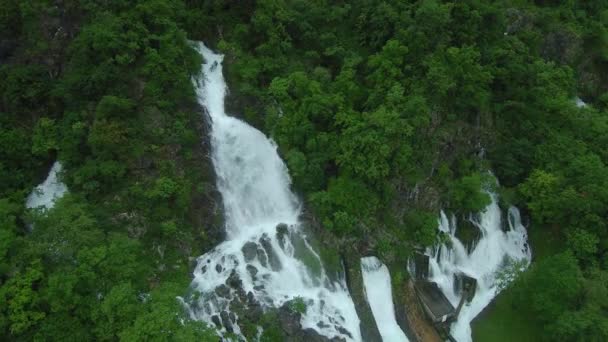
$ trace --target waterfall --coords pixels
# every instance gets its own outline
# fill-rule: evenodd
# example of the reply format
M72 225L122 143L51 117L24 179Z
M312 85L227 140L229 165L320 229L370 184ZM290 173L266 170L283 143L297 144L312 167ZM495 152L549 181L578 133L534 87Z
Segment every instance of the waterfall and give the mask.
M450 220L442 210L439 222L439 230L448 235L451 245L443 245L427 250L427 254L431 256L429 264L430 270L430 280L437 283L442 291L456 308L460 300L460 295L456 289L456 275L462 273L477 279L477 287L475 295L471 302L463 307L457 320L451 327L451 334L459 342L465 342L472 341L470 322L489 304L499 291L497 273L505 268L509 261L519 261L524 260L526 265L531 261L531 252L527 243L527 232L521 221L518 209L514 207L508 208L506 229L504 231L501 212L497 202L497 194L490 193L492 202L471 222L481 231L481 238L469 252L456 236L456 221L454 217Z
M340 337L350 341L360 341L359 319L344 279L333 281L328 277L318 254L310 245L299 224L300 203L290 190L291 181L286 166L277 154L277 146L261 132L243 122L225 113L224 99L227 90L222 71L223 55L215 53L199 42L196 47L205 60L201 73L194 81L199 103L207 110L211 121L211 131L212 159L218 180L217 185L223 200L227 240L199 258L191 288L196 295L186 300L192 318L202 320L216 327L220 333L230 331L240 335L239 314L233 307L240 301L251 307L257 305L264 309L281 306L291 300L300 299L307 305L300 321L302 329L312 329L328 338Z
M67 190L66 185L59 180L58 176L62 169L62 166L60 162L56 161L51 168L46 179L34 189L29 195L26 201L26 207L31 209L34 208L38 208L51 209L54 205L55 201L63 196Z
M361 268L365 290L366 298L370 306L377 326L383 340L387 342L409 342L406 336L397 323L395 317L390 274L388 269L377 257L365 257L361 259Z
M584 108L587 107L587 103L584 102L581 98L577 96L574 100L575 102L576 107L580 108Z

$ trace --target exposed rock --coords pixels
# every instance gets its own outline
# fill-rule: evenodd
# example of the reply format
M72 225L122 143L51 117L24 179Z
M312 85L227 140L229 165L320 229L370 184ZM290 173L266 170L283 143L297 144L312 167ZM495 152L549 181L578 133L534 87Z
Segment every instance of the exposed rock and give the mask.
M242 281L239 277L237 273L233 270L227 280L227 284L231 287L237 289L242 289Z
M245 243L242 248L241 250L244 256L246 262L250 262L251 261L256 257L257 251L257 244L253 242L249 241L250 242Z
M265 234L260 238L260 242L265 251L267 256L268 256L268 261L273 271L279 271L283 268L282 267L281 263L272 246L270 238Z
M302 331L302 338L297 341L299 341L305 342L303 341L309 342L307 341L318 342L328 342L326 341L335 342L341 342L345 341L343 338L337 337L330 339L319 334L318 332L311 328L307 328Z
M286 302L279 310L279 321L280 325L285 333L289 336L296 336L302 329L301 322L300 324L301 318L301 314L290 309Z
M281 223L276 226L276 236L280 246L283 250L285 247L285 239L288 233L288 228L287 224Z
M257 248L256 252L258 260L263 267L267 267L268 263L267 262L267 257L265 251L261 248Z
M336 330L342 334L349 336L351 339L352 337L352 335L348 330L341 326L336 326Z
M225 298L229 298L230 294L230 289L224 284L221 285L217 287L216 286L215 293L219 296Z
M257 268L255 266L247 264L246 268L250 275L253 280L255 280L258 272Z
M457 223L456 236L463 244L467 249L469 251L474 247L481 238L481 232L479 228L468 219L464 218L458 218Z
M216 264L215 269L218 272L216 273L221 273L223 269L221 265L220 264Z
M214 315L211 317L211 321L217 326L215 327L220 327L222 326L220 318L218 315Z
M276 227L277 237L283 236L284 235L288 233L288 225L284 223L279 223Z
M221 319L224 327L225 327L228 332L233 332L233 324L231 320L227 311L222 311L220 314Z
M321 329L329 327L329 325L321 321L317 322L317 327L319 327Z

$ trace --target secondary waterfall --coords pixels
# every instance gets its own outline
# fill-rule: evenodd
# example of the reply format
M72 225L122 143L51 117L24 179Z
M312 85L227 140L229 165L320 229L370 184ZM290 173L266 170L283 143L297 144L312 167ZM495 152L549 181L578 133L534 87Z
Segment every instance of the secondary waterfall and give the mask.
M388 268L377 258L373 257L366 257L361 259L361 268L365 290L366 298L370 306L377 326L383 340L387 342L409 342L409 340L396 322L393 301L391 280Z
M460 296L456 293L455 275L461 273L468 275L477 279L477 288L475 296L471 302L463 307L457 320L451 327L451 334L459 342L465 342L472 341L470 323L492 300L498 293L497 280L497 272L505 268L509 261L524 261L527 266L531 259L531 252L527 244L527 233L525 228L521 223L519 211L514 206L508 209L506 227L502 221L501 211L497 202L497 195L490 193L492 201L476 218L470 220L481 232L481 237L469 252L460 240L456 236L456 221L453 216L450 221L442 210L439 222L439 230L447 234L452 246L443 245L426 251L431 256L429 264L430 268L430 280L436 282L449 300L456 307L460 300Z
M26 208L40 208L49 209L53 207L55 201L63 196L67 190L66 185L59 180L58 176L62 169L62 166L60 162L56 161L51 168L47 177L44 182L37 186L29 195L26 201Z
M222 333L232 330L235 334L240 334L238 313L231 309L233 301L245 299L249 304L258 303L264 308L279 307L288 301L299 298L307 305L301 319L302 328L310 328L329 338L336 336L355 341L361 340L358 316L344 280L332 281L327 275L319 256L309 244L299 225L300 204L290 189L291 181L286 167L278 155L276 145L261 132L243 122L225 114L224 100L227 90L222 71L223 55L215 53L199 42L196 47L205 60L202 72L195 81L198 101L207 111L211 120L212 159L218 180L218 187L223 199L227 240L209 252L199 257L192 284L195 295L187 301L192 318L203 320L215 326Z

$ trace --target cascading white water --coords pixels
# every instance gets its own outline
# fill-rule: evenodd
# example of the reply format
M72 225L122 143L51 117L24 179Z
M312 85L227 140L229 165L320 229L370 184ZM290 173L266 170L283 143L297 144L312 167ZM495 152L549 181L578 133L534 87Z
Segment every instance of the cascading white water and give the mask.
M577 96L574 100L575 102L576 107L581 108L587 107L587 103L584 102L581 98Z
M62 166L60 162L56 161L50 170L47 178L30 193L26 201L26 207L31 209L34 208L40 208L49 209L53 207L56 200L62 197L67 191L66 185L59 180L58 175L62 171Z
M469 252L460 240L456 236L456 221L453 216L450 221L442 210L439 222L439 230L449 235L451 246L443 245L426 251L431 257L429 262L430 272L430 280L437 283L442 291L456 308L460 300L460 294L455 293L455 275L462 273L477 279L477 286L475 296L471 302L463 307L457 320L451 327L451 334L459 342L467 342L472 341L470 323L492 300L498 294L497 273L508 265L509 260L514 261L524 260L526 265L531 261L531 252L527 243L527 233L525 228L521 223L519 211L514 207L510 207L508 211L506 231L504 231L496 194L490 193L492 201L478 217L470 221L481 231L481 238Z
M225 114L224 100L227 89L222 74L223 55L215 53L199 42L196 47L205 60L202 72L195 81L199 103L207 110L212 122L211 139L213 164L218 178L218 188L222 195L226 222L227 240L199 258L192 286L199 296L188 304L191 316L214 325L222 332L230 329L239 335L238 316L230 311L231 303L239 297L239 286L247 295L248 301L254 299L264 307L278 307L295 298L301 298L307 306L301 320L302 328L313 328L319 333L330 338L336 336L355 341L361 340L358 316L344 280L333 281L327 276L319 256L308 243L298 224L300 212L298 200L290 190L290 180L286 167L276 152L276 145L259 131L243 122Z
M365 290L366 298L370 306L377 326L383 341L390 342L409 342L409 340L396 322L392 294L392 288L390 274L388 268L377 258L372 256L370 257L365 257L361 259L361 268Z

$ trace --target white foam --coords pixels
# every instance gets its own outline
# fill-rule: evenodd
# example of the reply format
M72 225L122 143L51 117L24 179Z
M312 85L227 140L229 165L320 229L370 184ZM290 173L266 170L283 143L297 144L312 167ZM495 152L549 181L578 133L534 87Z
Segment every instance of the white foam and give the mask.
M579 96L575 97L575 103L578 108L582 108L587 107L587 105Z
M383 340L387 342L409 342L406 336L397 323L395 317L390 274L388 268L376 257L370 256L361 259L361 268L365 290L366 298L371 308L377 326Z
M234 271L242 283L242 288L265 307L279 307L288 301L299 297L308 305L300 323L305 328L311 328L328 337L340 336L348 340L361 341L358 317L344 280L331 281L321 265L321 259L307 243L304 235L299 228L300 203L290 190L291 181L286 166L277 154L277 146L261 132L243 122L225 114L224 100L227 89L222 73L223 55L215 53L199 42L196 47L205 59L201 75L194 81L199 102L208 112L212 122L211 138L212 158L218 181L218 187L223 199L226 223L227 240L198 259L192 287L200 293L200 299L189 304L191 316L213 324L213 316L229 310L229 305L236 295L235 290L230 290L230 295L218 295L215 290L226 282ZM275 227L281 222L289 225L288 231L281 239ZM249 247L253 246L253 259L246 260L242 249L247 243ZM302 254L308 255L301 260L295 256ZM238 332L238 316L234 331ZM249 273L255 267L255 276Z
M460 300L460 295L454 292L455 274L464 273L478 280L476 293L471 303L463 307L457 320L451 327L452 336L459 342L467 342L472 341L470 323L492 300L498 293L496 273L507 266L507 260L525 260L527 265L531 259L531 252L527 244L527 233L525 228L521 223L519 212L517 208L511 206L508 211L508 225L506 233L502 228L501 211L497 202L497 195L490 193L492 201L472 222L480 231L481 237L470 253L456 236L456 221L453 216L450 221L442 210L439 222L439 230L448 234L452 246L443 245L426 251L430 256L430 280L436 282L449 300L456 307Z
M44 182L37 186L33 190L29 195L26 201L26 208L40 208L49 209L53 207L56 200L62 197L67 191L66 185L59 180L58 176L62 169L62 164L58 161L56 161L51 168L47 177Z

